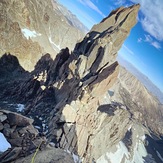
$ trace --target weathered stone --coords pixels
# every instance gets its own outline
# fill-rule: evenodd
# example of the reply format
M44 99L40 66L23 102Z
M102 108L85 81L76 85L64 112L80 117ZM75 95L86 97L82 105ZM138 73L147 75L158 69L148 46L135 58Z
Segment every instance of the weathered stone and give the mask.
M6 4L4 0L0 2L0 8L1 12L0 14L1 20L1 24L0 33L1 31L0 39L4 43L0 43L0 55L4 54L5 52L9 52L16 55L20 63L23 68L29 71L33 70L35 65L40 58L45 52L50 53L53 58L59 52L61 48L68 46L72 50L77 40L78 40L83 36L85 27L65 8L56 1L48 1L42 2L33 0L25 2L24 0L20 0L19 3L10 1ZM25 31L30 31L34 35L30 37L25 35ZM64 14L68 13L72 22L70 24L69 18L67 19ZM76 37L69 39L74 33ZM62 12L58 8L62 8ZM63 11L66 13L62 13Z
M8 113L7 116L8 120L11 126L12 124L12 126L15 125L24 127L29 125L33 123L33 120L28 118L16 113Z
M10 125L7 123L5 123L4 126L4 128L10 128Z
M12 132L10 136L12 139L19 138L20 137L18 133L18 131L13 131L15 132Z
M6 137L10 137L11 132L12 132L11 128L4 128L3 133Z
M22 147L22 142L23 138L22 137L18 137L16 138L8 139L8 140L12 147Z
M35 126L29 125L26 127L24 127L18 130L17 130L20 135L24 135L26 133L30 133L32 135L34 136L32 137L36 137L38 134L38 130L35 128L33 127Z
M74 123L77 115L76 112L75 108L71 107L70 105L66 105L62 113L62 116L64 116L60 119L64 121L66 118L66 122L69 122Z
M19 155L21 152L22 148L20 147L16 147L12 149L8 152L5 152L8 154L6 155L2 158L1 159L2 161L0 162L4 163L11 162L16 159L17 159Z
M65 152L64 150L57 148L56 148L49 147L42 151L39 151L36 156L34 162L37 163L66 163L64 162L70 163L74 163L74 161L71 155ZM31 162L33 155L33 154L30 155L24 158L19 158L21 159L16 160L16 163L27 163Z
M7 116L5 114L1 114L0 117L0 122L4 122L7 118Z

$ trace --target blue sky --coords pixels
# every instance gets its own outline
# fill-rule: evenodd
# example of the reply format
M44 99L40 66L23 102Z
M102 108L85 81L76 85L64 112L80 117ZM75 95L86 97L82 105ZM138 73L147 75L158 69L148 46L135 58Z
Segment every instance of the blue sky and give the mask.
M134 28L131 31L130 36L126 40L119 52L119 55L125 59L133 64L137 69L143 73L163 92L163 15L163 0L115 0L59 0L59 2L69 9L72 13L76 15L81 22L90 29L93 25L98 23L105 17L114 9L121 6L128 6L136 3L140 3L141 7L138 16L138 22Z

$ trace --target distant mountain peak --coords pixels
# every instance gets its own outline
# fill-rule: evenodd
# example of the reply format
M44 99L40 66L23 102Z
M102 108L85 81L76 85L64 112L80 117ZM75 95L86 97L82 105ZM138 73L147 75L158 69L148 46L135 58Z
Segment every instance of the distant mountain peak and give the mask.
M118 60L119 64L123 66L124 67L138 79L148 90L150 92L163 104L163 94L160 90L146 75L142 74L139 70L126 60L123 58L119 56L118 55Z

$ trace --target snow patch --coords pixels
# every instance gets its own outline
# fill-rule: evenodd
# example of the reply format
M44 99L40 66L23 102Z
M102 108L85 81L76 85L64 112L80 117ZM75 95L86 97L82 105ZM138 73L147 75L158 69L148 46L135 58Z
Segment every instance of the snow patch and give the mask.
M44 119L42 117L38 117L40 118L38 119L42 121Z
M61 50L60 45L55 44L52 40L50 36L49 39L49 40L52 45L53 45L53 49L59 51Z
M144 134L142 137L141 135L141 139L143 142L146 138L146 136Z
M52 37L50 25L49 27L49 41L52 45L53 49L57 52L59 52L61 50L60 43L59 45L55 44L52 40L52 39L51 35Z
M17 104L16 110L19 112L20 112L24 111L25 107L24 104Z
M128 131L130 131L132 127L132 125L130 125L128 129Z
M123 158L124 157L128 159L129 158L129 154L128 150L125 145L121 140L116 146L117 149L115 153L109 152L108 152L104 155L100 157L97 161L97 163L108 163L108 159L110 162L111 163L121 163L121 162Z
M24 36L28 39L31 37L34 37L41 36L41 34L36 32L37 31L32 31L26 28L22 29L21 30Z
M147 148L145 148L143 143L139 141L140 142L136 143L136 145L134 149L134 153L133 160L134 162L143 163L144 163L144 161L143 157L146 157L148 155L146 149Z
M37 129L42 129L38 126L33 126Z
M82 162L79 156L74 154L73 152L72 155L72 156L75 163L81 163Z
M71 153L68 149L63 151L68 152L66 153L71 154L73 158L74 162L75 163L82 163L82 162L79 156L74 154L73 152Z
M12 148L11 147L10 143L9 143L1 132L0 133L0 152L5 152L8 148Z
M131 155L123 142L120 141L116 146L117 149L116 152L112 153L113 152L108 152L103 155L98 159L96 163L109 163L107 162L114 163L121 163L122 161L122 160L126 163L143 163L146 161L143 158L147 156L148 156L148 154L144 145L142 141L140 139L139 142L137 142L133 151L133 156L131 156Z

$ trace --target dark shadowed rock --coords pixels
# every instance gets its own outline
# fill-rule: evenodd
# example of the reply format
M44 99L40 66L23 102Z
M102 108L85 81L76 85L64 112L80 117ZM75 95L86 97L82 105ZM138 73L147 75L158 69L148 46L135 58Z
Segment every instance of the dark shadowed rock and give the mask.
M33 120L26 117L19 115L21 114L13 113L8 113L7 116L9 123L11 126L15 126L13 125L24 127L29 125L33 123Z
M3 126L4 127L2 123L0 121L0 131L3 130Z

